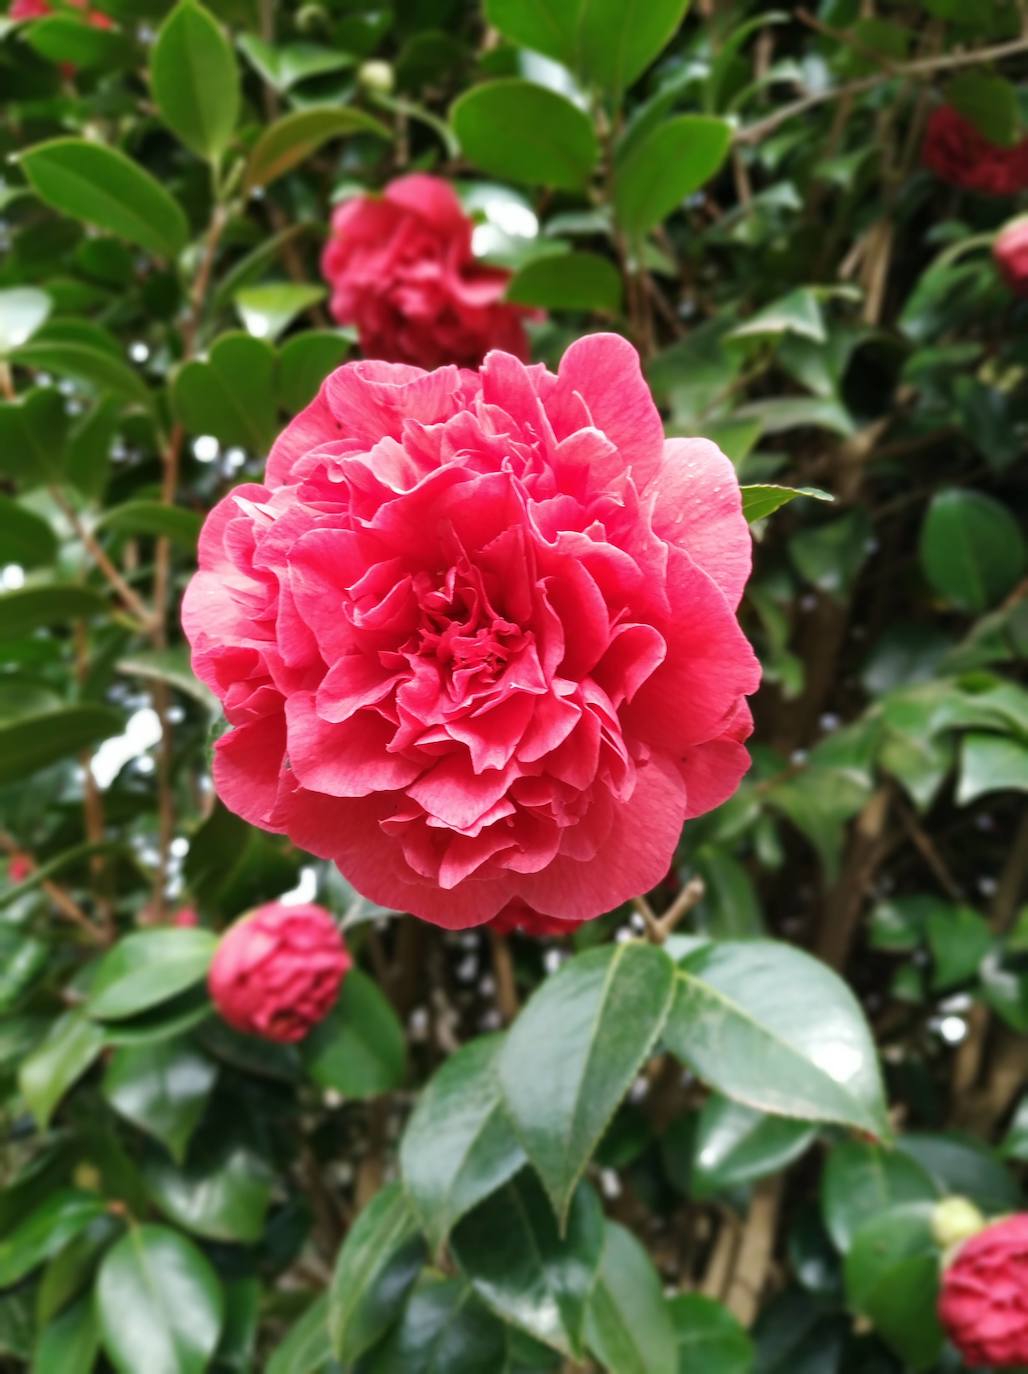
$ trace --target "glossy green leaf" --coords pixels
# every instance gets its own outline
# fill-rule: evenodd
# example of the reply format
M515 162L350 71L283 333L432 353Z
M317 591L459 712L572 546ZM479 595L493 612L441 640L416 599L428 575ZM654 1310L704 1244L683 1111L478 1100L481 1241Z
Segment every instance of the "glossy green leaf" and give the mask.
M660 1278L646 1252L632 1234L620 1224L608 1220L605 1224L600 1268L590 1295L585 1320L586 1343L604 1367L622 1374L678 1374L679 1365L676 1336L670 1310L664 1298Z
M51 584L24 587L17 590L0 594L0 638L11 638L28 633L40 627L64 624L105 613L107 604L103 597L89 588L75 584Z
M391 1005L373 981L359 969L351 969L346 975L335 1007L304 1041L302 1051L307 1072L320 1085L354 1098L370 1097L399 1088L403 1082L406 1066L406 1045L404 1031Z
M542 256L528 263L513 276L507 290L507 299L518 304L546 309L594 311L608 315L617 315L621 307L622 285L618 270L609 259L586 251Z
M27 775L80 752L121 731L123 723L120 713L105 706L82 705L62 707L0 725L0 784L24 780Z
M478 1374L507 1367L507 1334L505 1328L477 1298L467 1284L457 1279L440 1279L432 1277L417 1285L409 1296L401 1317L387 1338L367 1359L366 1374L393 1374L401 1370L406 1374Z
M55 139L32 147L21 155L20 164L37 195L54 210L108 231L162 258L173 258L186 244L190 231L182 208L152 175L120 152L96 142L71 137Z
M46 292L32 286L0 288L0 359L7 357L15 349L25 344L45 320L50 312L52 303Z
M328 1323L333 1348L340 1362L348 1365L378 1340L395 1319L423 1263L426 1248L401 1185L393 1182L378 1192L353 1223L339 1252L329 1294Z
M847 1296L854 1310L869 1318L880 1335L913 1370L928 1369L938 1357L942 1344L942 1334L936 1314L940 1259L931 1228L932 1204L911 1203L881 1214L864 1224L855 1235L845 1263Z
M103 391L113 393L129 401L147 404L150 398L145 383L135 370L115 355L85 343L48 337L41 337L30 341L15 350L12 356L16 363L29 368L68 376L93 384Z
M229 145L238 119L240 103L240 78L234 53L215 17L196 0L180 0L166 17L157 35L151 58L151 82L154 98L162 118L187 147L200 156L215 160Z
M1028 961L1023 953L1004 952L997 949L983 959L980 970L980 975L983 997L992 1008L1017 1034L1028 1035Z
M990 142L1003 146L1010 146L1016 143L1020 132L1020 119L1017 88L1008 81L985 70L975 69L961 73L948 82L945 89L945 100L967 118Z
M189 553L194 554L202 522L201 515L180 505L171 505L155 500L133 500L108 508L98 523L98 528L131 535L143 535L168 538Z
M789 555L800 576L821 591L840 598L847 592L871 551L872 537L869 517L862 508L799 532L789 542Z
M325 286L286 282L279 282L247 287L237 292L234 299L237 310L246 329L254 338L276 340L301 313L324 298Z
M586 183L599 153L592 124L586 115L558 93L515 77L482 84L464 93L452 107L451 120L462 151L469 161L489 174L520 183L578 190Z
M1028 559L1028 547L1018 523L1008 509L994 498L975 490L954 488L937 492L931 501L921 530L919 548L922 571L935 591L959 610L979 614L997 603L1022 576Z
M0 1289L14 1284L55 1254L89 1224L104 1213L105 1205L99 1194L70 1189L62 1189L51 1196L36 1210L0 1241Z
M639 75L669 42L688 9L688 0L569 0L556 6L545 0L487 0L486 13L490 22L514 43L535 49L567 65L585 80L617 95Z
M246 189L267 185L303 161L325 143L334 138L356 134L368 134L389 141L391 136L387 128L372 116L359 109L331 106L316 106L285 115L264 129L250 153L245 178Z
M32 25L25 36L30 47L51 62L72 65L77 69L107 69L130 65L133 59L135 48L127 35L112 28L101 28L76 15L74 11L48 15Z
M924 930L934 963L932 986L938 990L947 990L976 977L981 962L992 946L993 936L988 921L970 906L940 901L931 903L924 911ZM1028 776L1024 782L1028 788Z
M673 966L663 951L637 941L588 951L571 960L538 988L509 1032L497 1062L503 1098L516 1131L562 1222L576 1185L609 1122L659 1034L673 997ZM562 1052L555 1059L551 1048L559 1042ZM549 1066L545 1075L538 1070L544 1061Z
M91 984L86 1010L94 1018L115 1020L128 1017L171 998L204 978L217 945L217 938L209 931L199 928L156 928L130 934L122 938L102 959Z
M614 187L614 209L621 227L629 236L638 237L652 229L716 174L727 156L731 141L731 128L725 121L711 116L681 115L661 123L632 145L615 164Z
M67 1307L50 1321L40 1333L33 1359L32 1374L90 1374L99 1352L99 1327L91 1296L87 1294Z
M68 1090L89 1068L100 1054L105 1042L103 1030L91 1022L79 1011L68 1011L55 1021L46 1037L21 1063L18 1074L19 1089L41 1128L46 1126L57 1104Z
M676 969L677 992L662 1035L670 1050L720 1093L764 1112L810 1120L834 1121L887 1137L889 1129L875 1047L860 1006L845 983L826 966L799 949L772 941L755 940L707 945L683 959Z
M824 1223L837 1249L844 1253L849 1250L855 1236L864 1224L896 1207L914 1203L930 1203L938 1198L938 1188L923 1168L908 1155L897 1149L888 1149L860 1140L847 1140L836 1144L828 1155L821 1183L821 1210Z
M750 1337L733 1314L718 1302L699 1293L679 1293L668 1301L678 1352L677 1374L751 1374L754 1358L754 1348Z
M1028 744L1011 736L974 732L965 736L961 742L959 776L956 797L958 805L966 805L983 795L999 791L1028 791Z
M769 305L731 331L727 338L734 339L792 334L809 339L818 344L825 344L828 338L817 292L808 287L800 287Z
M247 59L269 85L281 93L310 78L352 67L356 61L351 53L306 42L279 43L272 45L251 32L239 36L238 45Z
M213 345L206 360L193 360L180 367L172 379L172 401L179 419L193 435L213 435L226 445L239 445L259 454L270 446L278 427L274 388L275 356L270 344L241 332L233 332L221 336Z
M930 1175L941 1194L956 1194L969 1198L987 1214L1003 1213L1018 1210L1022 1200L1018 1185L1010 1171L984 1142L953 1131L941 1133L917 1132L906 1133L897 1140L897 1148L915 1160Z
M142 1169L148 1195L169 1220L194 1234L216 1241L245 1244L258 1242L264 1233L265 1217L270 1202L271 1182L268 1169L260 1159L245 1147L230 1145L191 1151L188 1164L178 1166L163 1156L149 1158Z
M106 1254L98 1275L95 1299L104 1350L119 1374L203 1374L217 1345L223 1318L223 1294L217 1275L203 1254L189 1240L160 1225L135 1226Z
M469 1210L513 1176L525 1164L525 1156L503 1108L495 1062L503 1042L499 1036L477 1038L461 1048L438 1069L420 1095L400 1145L400 1162L404 1186L420 1223L432 1247L443 1245L453 1225Z
M0 544L5 559L26 568L34 568L51 564L55 561L58 548L57 538L48 522L34 512L9 497L0 495Z
M497 1314L543 1343L566 1354L580 1353L585 1306L595 1281L603 1240L603 1218L598 1199L588 1185L580 1185L569 1204L564 1235L559 1235L551 1208L533 1173L526 1169L467 1214L454 1229L450 1242L452 1252L478 1294Z
M816 1129L805 1123L766 1115L716 1094L703 1107L697 1124L692 1171L692 1195L699 1198L743 1186L785 1168L806 1151L816 1137Z
M320 1374L332 1358L332 1348L328 1331L328 1294L321 1294L312 1301L271 1354L266 1367L266 1374Z
M808 487L795 488L769 484L755 484L741 486L743 516L750 523L765 518L796 498L801 496L829 502L834 501L834 496L818 488Z
M188 1143L208 1103L217 1075L217 1066L187 1041L171 1038L154 1044L120 1048L108 1063L103 1082L104 1097L119 1114L166 1145L173 1159L181 1163Z
M56 388L40 387L31 389L12 402L0 402L0 472L13 478L25 488L60 478L68 424L63 398Z
M313 399L326 377L345 361L352 348L350 340L340 333L322 330L308 330L288 338L280 347L278 358L278 391L280 404L287 413L296 414Z

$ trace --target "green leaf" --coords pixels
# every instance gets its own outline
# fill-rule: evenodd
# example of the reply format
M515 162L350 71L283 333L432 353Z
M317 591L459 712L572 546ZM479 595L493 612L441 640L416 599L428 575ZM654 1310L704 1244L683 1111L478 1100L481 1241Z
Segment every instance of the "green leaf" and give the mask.
M5 560L30 568L49 565L55 561L58 549L57 537L47 521L10 497L0 495L0 542Z
M268 84L282 94L293 86L312 77L350 68L355 64L355 57L350 53L310 43L300 42L271 45L252 33L246 33L239 36L237 43L246 58Z
M73 65L76 69L113 68L130 65L134 58L134 45L125 33L108 28L101 28L72 13L53 13L32 24L27 30L26 41L40 55L50 62Z
M164 1144L178 1163L184 1158L186 1147L208 1103L217 1075L217 1066L184 1039L170 1039L153 1044L120 1048L110 1060L103 1081L103 1096L119 1114Z
M909 1367L916 1371L930 1367L939 1356L943 1338L936 1313L939 1277L939 1253L931 1229L932 1204L912 1203L879 1215L864 1225L855 1235L844 1266L848 1299L855 1310L870 1319L877 1331Z
M874 1043L859 1005L845 983L829 968L802 951L778 942L754 940L707 945L684 958L676 969L677 994L662 1035L671 1051L708 1083L727 1096L764 1112L810 1120L833 1121L887 1137L889 1129Z
M821 1211L826 1228L837 1249L844 1254L849 1250L858 1231L872 1219L897 1207L913 1203L929 1203L938 1199L938 1189L928 1173L910 1156L897 1149L887 1149L864 1141L848 1140L836 1144L829 1154L821 1182Z
M254 1244L262 1238L271 1192L271 1182L266 1165L246 1148L230 1144L191 1151L188 1165L177 1166L165 1157L150 1157L144 1165L143 1175L148 1194L169 1220L197 1235L226 1243Z
M122 407L117 396L104 395L82 419L72 432L65 457L66 478L89 500L95 502L100 500L110 477L111 467L111 451Z
M513 42L543 53L568 66L589 83L597 84L617 96L636 79L671 40L688 7L688 0L565 0L556 6L545 0L487 0L486 13L490 22Z
M93 1367L99 1351L99 1328L91 1296L87 1294L68 1306L42 1329L37 1342L32 1365L32 1374L87 1374Z
M544 256L531 261L513 276L506 293L507 299L519 304L547 309L561 309L581 311L595 311L609 315L619 314L621 307L622 286L620 274L608 259L589 252L572 252Z
M105 350L72 340L44 337L39 337L16 349L12 355L12 360L21 366L68 376L85 381L132 402L148 404L150 397L144 381L128 364Z
M142 500L129 501L106 509L95 528L133 535L146 535L169 538L187 552L194 554L203 518L196 512L179 505L170 505L158 500Z
M975 977L981 962L992 946L993 936L988 921L969 906L941 901L936 901L926 906L924 913L925 935L934 960L933 988L938 991L946 991Z
M552 1203L561 1225L574 1190L609 1122L661 1030L673 996L673 965L661 949L637 941L592 950L573 958L536 990L509 1032L497 1062L503 1098L519 1138ZM560 1056L553 1057L553 1045L561 1045ZM539 1072L541 1063L549 1065L546 1073Z
M869 555L872 543L870 518L862 508L797 533L789 542L788 549L791 560L802 577L821 591L837 597L846 593Z
M548 89L515 77L482 84L464 93L451 108L451 121L464 156L487 173L520 183L573 190L583 188L599 155L595 133L590 119L568 100Z
M1009 147L1017 143L1020 127L1017 88L1005 79L981 70L971 70L960 74L947 83L945 90L945 100L969 120L985 138L996 144Z
M800 495L822 501L832 502L835 498L829 493L814 487L795 488L770 484L757 484L741 486L743 516L750 523L765 518Z
M1028 963L1022 953L1006 952L997 949L985 957L982 962L980 972L982 991L985 1000L1004 1021L1019 1034L1028 1036Z
M147 172L122 153L98 143L72 137L55 139L29 149L21 155L20 164L37 195L54 210L108 231L151 252L158 258L175 258L189 238L189 227L179 203Z
M727 337L733 339L794 334L824 345L828 338L817 293L809 287L800 287L766 307L744 323L731 331Z
M326 142L336 137L367 133L391 142L392 135L380 121L359 109L331 106L317 106L287 114L264 129L251 151L245 176L246 190L267 185L303 161Z
M105 613L108 605L103 597L89 588L75 584L53 584L26 587L0 594L0 639L19 637L41 627L66 623Z
M118 1019L128 1017L171 998L205 977L217 944L214 934L202 928L157 928L128 934L104 955L93 979L86 1007L89 1015L98 1019Z
M677 1374L679 1367L676 1337L670 1310L664 1299L660 1279L647 1253L631 1233L617 1222L606 1221L599 1273L590 1294L585 1321L586 1340L589 1348L606 1368L622 1374Z
M328 1294L321 1294L313 1300L272 1353L266 1367L266 1374L317 1374L327 1366L332 1357L332 1348L328 1332Z
M51 298L43 291L26 286L0 289L0 359L6 358L13 350L22 346L43 323L51 310Z
M698 1199L748 1184L786 1167L806 1151L817 1135L816 1128L801 1122L769 1116L715 1094L703 1107L697 1124L691 1180L691 1194Z
M68 422L62 397L57 388L33 388L12 402L0 402L0 471L27 487L60 478Z
M173 406L179 419L193 435L211 434L225 445L240 445L259 455L272 443L277 431L278 423L274 391L275 354L269 344L241 332L223 334L211 347L207 360L192 360L181 366L173 376L171 392Z
M220 715L221 707L217 699L207 686L196 678L191 671L188 647L181 646L160 650L142 650L128 658L120 659L116 665L119 673L137 677L150 682L164 682L179 692L199 702L213 718Z
M400 1163L405 1189L432 1248L440 1247L457 1221L469 1210L513 1176L527 1161L503 1109L495 1063L503 1041L499 1035L472 1040L449 1058L426 1085L409 1120L400 1147Z
M279 349L278 362L278 392L280 405L287 413L296 414L313 399L326 377L344 362L352 347L350 340L340 333L324 330L310 330L295 335L286 340Z
M525 1169L465 1216L451 1234L450 1248L479 1296L504 1319L563 1354L580 1353L585 1306L596 1275L603 1239L603 1219L599 1201L589 1186L580 1184L570 1203L563 1237L558 1232L551 1207L531 1170Z
M956 796L957 805L966 805L983 795L999 791L1028 791L1028 744L1011 736L976 732L967 734L961 742L959 779Z
M731 142L731 128L725 121L711 116L681 115L660 124L629 146L625 154L616 161L614 177L614 206L617 219L624 231L632 237L640 237L658 224L717 173L728 153Z
M334 1353L347 1366L378 1340L394 1320L423 1264L425 1248L401 1185L393 1182L377 1193L352 1224L338 1256L329 1294L328 1324Z
M988 1214L1018 1211L1021 1204L1021 1194L1015 1179L990 1148L981 1141L955 1132L939 1133L919 1133L904 1134L897 1142L898 1148L911 1157L929 1174L942 1194L956 1194L967 1197Z
M993 606L1010 590L1024 572L1026 561L1026 542L1016 520L1007 508L990 496L974 490L953 488L937 492L930 503L921 531L919 547L921 566L925 576L935 591L955 608L978 615Z
M160 1225L135 1226L107 1253L99 1271L95 1297L104 1350L119 1374L203 1374L217 1345L222 1323L224 1299L219 1279L202 1253L187 1239Z
M68 1090L87 1070L100 1054L105 1042L104 1032L78 1011L70 1011L63 1014L53 1025L45 1040L22 1061L18 1075L19 1088L41 1128L45 1128L57 1104Z
M366 1374L392 1374L401 1370L406 1374L482 1374L485 1370L507 1369L507 1333L502 1325L461 1280L427 1277L411 1292L401 1317L387 1338L367 1359Z
M754 1348L749 1336L732 1313L718 1302L699 1293L679 1293L668 1302L678 1350L678 1374L691 1374L694 1370L705 1374L751 1374L754 1360Z
M355 1098L366 1098L394 1090L402 1085L406 1070L406 1040L402 1025L391 1005L371 978L354 967L346 975L335 1007L304 1041L302 1052L307 1071L317 1084Z
M217 20L196 0L180 0L166 17L157 35L151 58L151 85L160 116L187 147L200 156L215 162L231 141L240 111L240 79L235 55Z
M0 785L23 780L29 774L82 751L122 730L123 720L118 712L105 706L82 705L62 707L35 715L21 717L14 721L0 726Z
M25 1220L0 1241L0 1289L17 1282L60 1250L81 1231L105 1212L105 1203L99 1194L70 1189L62 1189L51 1196Z
M283 282L247 287L237 292L234 298L239 315L249 334L258 339L276 340L301 313L324 298L325 288L319 285Z

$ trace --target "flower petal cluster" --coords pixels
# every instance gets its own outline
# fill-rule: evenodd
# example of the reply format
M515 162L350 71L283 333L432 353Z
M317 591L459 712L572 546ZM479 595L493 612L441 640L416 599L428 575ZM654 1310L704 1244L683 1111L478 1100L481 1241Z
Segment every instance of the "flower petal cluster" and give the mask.
M432 372L368 361L340 367L273 445L264 483L238 486L208 516L182 614L196 672L219 696L232 728L217 743L213 775L220 797L238 814L337 864L353 885L375 902L455 928L487 922L515 898L541 915L575 921L593 917L658 884L668 869L684 820L718 805L734 791L749 762L743 742L752 728L745 698L759 685L759 666L735 616L751 562L751 542L732 465L706 439L666 439L633 348L617 335L592 335L570 346L557 373L491 352L478 374L448 366Z
M480 264L472 254L472 223L449 182L416 172L391 182L381 196L360 196L342 203L334 212L330 237L322 257L322 272L331 287L330 311L339 323L357 325L362 353L367 357L431 368L447 363L476 367L491 348L500 348L525 359L529 352L522 322L527 311L503 301L510 275L507 270Z
M1028 1214L1017 1214L989 1225L964 1243L944 1273L939 1306L940 1320L969 1367L1007 1367L1028 1365Z
M922 147L922 161L944 181L961 188L999 197L1014 196L1028 187L1028 137L1009 147L996 144L989 140L964 116L952 106L941 106L934 111L928 122Z

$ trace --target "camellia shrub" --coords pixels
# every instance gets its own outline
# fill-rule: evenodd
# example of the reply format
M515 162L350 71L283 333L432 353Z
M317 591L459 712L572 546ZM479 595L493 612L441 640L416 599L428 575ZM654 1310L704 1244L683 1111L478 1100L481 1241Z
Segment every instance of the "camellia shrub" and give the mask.
M1020 0L824 1L807 11L710 0L323 0L293 7L270 0L14 0L0 29L0 1018L0 1366L40 1374L344 1374L936 1374L1028 1368L1028 818L1028 556L1023 528L1028 432L1028 33Z

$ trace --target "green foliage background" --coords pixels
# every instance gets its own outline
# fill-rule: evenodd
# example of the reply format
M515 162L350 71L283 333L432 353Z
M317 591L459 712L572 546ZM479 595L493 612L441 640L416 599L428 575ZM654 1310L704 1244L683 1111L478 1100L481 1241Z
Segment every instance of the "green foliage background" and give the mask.
M1028 306L1000 282L988 248L1018 204L957 192L920 167L926 115L945 98L1002 144L1026 134L1028 43L1018 0L823 1L813 13L724 0L485 0L308 3L103 0L111 28L63 6L30 23L1 20L0 347L0 846L34 865L0 893L0 1364L43 1374L135 1374L606 1370L619 1374L875 1374L964 1368L932 1317L941 1255L930 1221L938 1198L962 1194L989 1216L1020 1209L1028 1140L1025 1036L1028 1031L1028 696L1017 675L1028 639L1023 508ZM738 466L757 547L742 617L765 663L751 773L733 801L687 827L666 885L559 942L444 932L368 905L333 871L221 809L206 774L218 711L189 671L176 616L204 513L230 484L259 476L270 439L356 345L328 320L316 262L332 201L416 167L452 178L478 221L476 251L513 270L510 298L549 311L532 329L535 357L553 363L569 340L597 326L623 330L639 347L670 433L713 437ZM339 917L358 962L331 1017L298 1049L237 1036L212 1015L202 984L219 929L247 908L300 886ZM170 923L187 903L202 915L196 930Z

